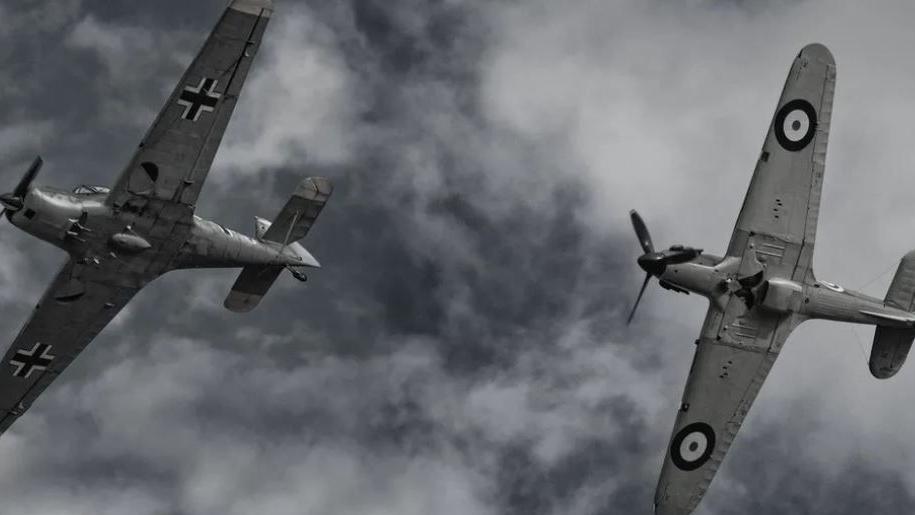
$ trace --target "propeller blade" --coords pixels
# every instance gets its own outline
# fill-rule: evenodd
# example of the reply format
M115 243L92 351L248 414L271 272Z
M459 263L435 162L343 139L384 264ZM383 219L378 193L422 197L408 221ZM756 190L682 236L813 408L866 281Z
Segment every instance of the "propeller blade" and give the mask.
M627 325L629 325L633 319L634 315L642 297L650 279L652 278L651 274L646 274L645 280L644 280L637 298L635 303L631 311L627 320Z
M644 253L650 253L654 252L654 247L646 225L641 217L635 210L631 210L630 213L632 224Z
M43 159L39 156L37 156L26 173L22 178L13 193L14 196L20 198L24 198L28 191L28 187L37 175L43 164Z

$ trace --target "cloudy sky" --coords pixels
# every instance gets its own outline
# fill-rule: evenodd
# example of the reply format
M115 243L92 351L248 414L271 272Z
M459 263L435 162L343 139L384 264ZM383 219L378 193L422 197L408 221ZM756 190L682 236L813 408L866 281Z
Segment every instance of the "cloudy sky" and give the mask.
M631 328L622 323L642 279L627 211L639 208L659 245L684 243L723 253L790 62L804 44L818 40L831 48L838 62L838 83L815 264L819 277L882 297L899 257L915 246L915 58L914 5L908 2L585 0L337 0L277 0L277 11L201 200L197 214L251 231L255 214L271 218L303 175L325 175L338 187L306 244L325 265L305 286L284 275L256 311L240 316L221 307L237 271L173 272L147 287L0 441L0 513L48 515L346 514L350 515L647 514L706 302L651 288ZM0 0L0 183L12 187L36 152L47 161L38 183L67 187L80 183L110 184L125 165L147 126L225 6L224 0L138 2ZM794 333L697 514L908 513L915 498L914 366L888 381L871 379L866 364L872 329L810 321ZM0 228L0 326L11 341L65 255L7 225Z

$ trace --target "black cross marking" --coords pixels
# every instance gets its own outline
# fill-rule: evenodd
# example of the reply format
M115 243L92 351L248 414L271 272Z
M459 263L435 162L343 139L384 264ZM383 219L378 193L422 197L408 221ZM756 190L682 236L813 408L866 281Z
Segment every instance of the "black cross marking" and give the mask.
M28 378L33 371L42 371L47 369L55 357L48 352L51 348L51 345L36 343L34 347L30 350L19 349L9 363L17 368L13 373L14 376Z
M214 111L219 99L222 95L213 91L218 81L213 79L203 78L197 86L186 86L179 97L178 104L185 107L182 118L194 121L197 121L201 112L210 112Z

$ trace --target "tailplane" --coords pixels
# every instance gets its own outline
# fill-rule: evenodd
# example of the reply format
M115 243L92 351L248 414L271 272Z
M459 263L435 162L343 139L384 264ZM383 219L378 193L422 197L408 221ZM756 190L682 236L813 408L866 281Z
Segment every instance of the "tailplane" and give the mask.
M333 187L329 180L324 178L308 178L300 183L289 200L272 223L262 218L256 218L255 237L261 241L281 244L284 251L290 251L300 258L300 266L318 268L320 264L298 241L306 236L332 193ZM227 309L237 312L247 312L253 310L270 288L286 266L282 265L250 265L244 267L224 303ZM303 281L307 279L301 271L289 268L295 278Z
M907 328L881 327L876 328L869 364L870 371L875 378L885 379L891 377L897 373L904 363L915 338L915 329ZM887 293L885 300L886 305L911 312L915 306L915 251L911 251L903 257Z
M270 288L285 267L281 266L259 266L249 265L244 268L232 288L224 303L225 308L235 312L247 312L253 310Z
M261 237L262 240L277 242L286 245L304 238L317 218L333 191L332 185L328 179L322 178L308 178L300 183L291 197L272 223L266 229Z

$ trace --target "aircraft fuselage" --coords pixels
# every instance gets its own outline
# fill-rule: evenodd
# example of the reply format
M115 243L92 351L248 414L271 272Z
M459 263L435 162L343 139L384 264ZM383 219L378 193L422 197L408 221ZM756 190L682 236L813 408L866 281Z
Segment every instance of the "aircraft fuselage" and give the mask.
M740 258L734 257L723 258L706 254L702 254L690 262L667 265L657 277L662 287L676 291L690 292L706 297L723 311L732 295L738 295L750 309L755 305L776 313L799 315L805 319L818 319L896 327L915 327L915 316L911 313L885 304L882 300L823 281L804 283L787 278L761 276L757 281L742 281L737 277Z
M144 259L160 250L156 248L158 239L150 237L130 226L125 215L114 211L105 202L107 193L78 194L45 187L33 187L23 199L21 209L6 212L10 221L24 231L64 250L87 263L96 263L108 259L129 260ZM249 265L316 266L316 262L296 251L297 244L283 245L250 237L211 221L193 215L193 224L185 240L171 259L168 269L216 267L240 267Z

